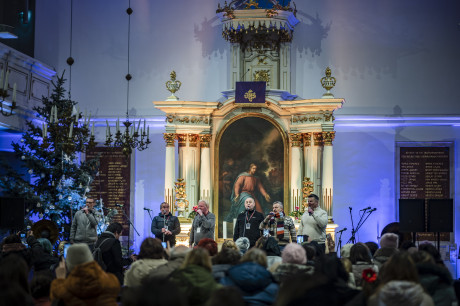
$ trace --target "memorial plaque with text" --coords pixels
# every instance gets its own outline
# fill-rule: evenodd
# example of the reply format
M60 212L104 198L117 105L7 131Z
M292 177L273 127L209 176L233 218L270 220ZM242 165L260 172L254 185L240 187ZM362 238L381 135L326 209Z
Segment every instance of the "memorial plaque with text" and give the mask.
M96 199L102 198L104 207L108 210L103 214L107 216L107 211L111 209L118 211L111 221L123 224L123 236L129 235L129 224L124 216L123 211L129 219L130 205L130 159L124 155L121 148L96 147L87 153L87 158L94 158L100 155L99 159L100 163L99 171L99 175L95 176L91 186L90 196ZM116 205L123 205L123 208Z
M450 156L449 147L400 147L400 199L450 199ZM444 232L441 240L449 240L448 236ZM419 240L421 235L427 240L429 234L419 234ZM425 203L425 211L427 206Z

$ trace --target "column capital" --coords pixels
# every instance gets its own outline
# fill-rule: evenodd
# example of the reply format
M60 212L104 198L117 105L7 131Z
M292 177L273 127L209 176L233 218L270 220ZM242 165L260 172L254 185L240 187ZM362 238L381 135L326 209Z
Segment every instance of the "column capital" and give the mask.
M308 133L302 133L302 138L304 147L308 147L311 146L311 137L312 133L310 132L306 132Z
M200 147L203 148L209 148L212 136L209 134L202 134L204 135L199 135L200 139Z
M322 136L324 141L324 145L327 146L332 146L332 143L335 137L335 131L330 131L332 132L322 132Z
M174 147L175 145L176 134L174 133L163 133L163 137L166 142L166 147Z
M314 142L314 146L322 146L323 144L323 136L322 132L314 132L313 135Z
M199 139L199 135L197 134L188 134L189 146L190 147L197 147L198 139Z
M187 134L175 134L177 135L178 143L179 147L185 147L187 143Z
M289 138L291 145L291 147L300 147L302 139L302 134L300 133L289 133Z

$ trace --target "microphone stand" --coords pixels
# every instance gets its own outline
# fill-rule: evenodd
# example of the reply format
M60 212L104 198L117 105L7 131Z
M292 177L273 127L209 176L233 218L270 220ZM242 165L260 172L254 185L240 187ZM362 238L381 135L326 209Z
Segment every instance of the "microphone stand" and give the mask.
M375 209L367 210L361 215L361 216L356 228L352 230L352 236L350 239L347 243L348 243L351 241L354 245L355 241L355 235L365 222L368 218L376 209L374 208ZM363 217L366 216L365 218Z
M352 212L352 207L349 207L349 211L351 220L352 227L351 232L352 232L352 236L348 242L347 243L351 242L350 241L354 244L355 244L355 231Z
M152 222L153 222L153 218L151 214L151 210L147 208L144 208L144 210L148 210L147 211Z
M341 250L342 242L342 238L341 240L343 232L343 231L344 230L340 231L340 234L338 238L338 242L336 248L336 253L339 254L339 251Z
M121 210L122 210L124 216L130 225L134 230L139 237L140 235L136 229L134 225L129 218L124 209L124 205ZM130 236L128 233L128 256L130 252Z

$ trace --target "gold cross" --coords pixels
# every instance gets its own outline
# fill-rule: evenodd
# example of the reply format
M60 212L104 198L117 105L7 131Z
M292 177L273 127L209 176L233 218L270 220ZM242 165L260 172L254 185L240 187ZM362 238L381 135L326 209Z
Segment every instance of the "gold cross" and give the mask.
M250 89L249 91L245 93L244 98L248 99L251 103L252 101L252 100L256 98L256 94Z

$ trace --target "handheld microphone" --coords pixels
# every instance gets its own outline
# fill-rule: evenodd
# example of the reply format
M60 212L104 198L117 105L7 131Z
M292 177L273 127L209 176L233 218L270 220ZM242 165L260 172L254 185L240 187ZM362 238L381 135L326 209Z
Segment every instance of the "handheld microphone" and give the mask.
M312 216L312 212L308 211L309 216Z
M115 204L115 206L120 207L124 207L124 205L122 204Z
M249 67L247 70L242 76L240 80L241 81L245 80L244 79L244 77L247 73L248 71L249 73L250 69Z
M371 209L371 207L367 207L367 208L362 209L359 211L363 211Z

